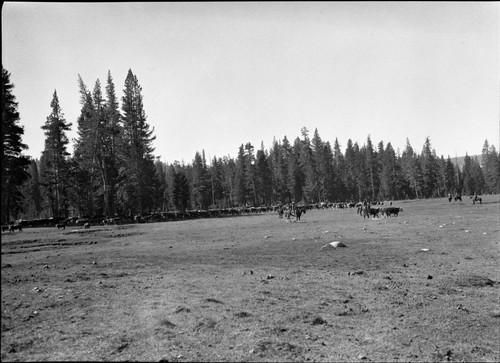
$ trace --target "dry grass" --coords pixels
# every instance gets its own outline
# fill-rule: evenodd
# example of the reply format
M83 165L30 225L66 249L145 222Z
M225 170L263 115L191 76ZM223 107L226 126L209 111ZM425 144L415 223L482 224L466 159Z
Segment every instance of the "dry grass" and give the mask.
M273 214L175 222L95 228L88 230L27 229L22 232L2 235L2 320L1 361L82 360L207 361L500 361L499 304L499 196L486 196L480 206L466 200L455 204L443 199L394 203L404 209L399 217L365 220L353 210L308 211L299 223L287 223ZM347 248L321 248L332 241L342 241Z

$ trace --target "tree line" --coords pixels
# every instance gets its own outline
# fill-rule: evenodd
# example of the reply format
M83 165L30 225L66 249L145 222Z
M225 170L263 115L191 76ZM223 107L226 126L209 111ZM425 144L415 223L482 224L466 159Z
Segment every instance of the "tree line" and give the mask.
M50 105L51 111L43 125L45 145L39 160L22 154L28 148L22 141L24 129L21 125L9 72L2 67L2 224L21 217L25 219L78 216L87 218L143 215L161 211L179 211L246 206L264 206L294 202L300 203L376 201L441 197L451 194L469 195L500 192L499 173L500 160L497 150L485 140L480 159L466 155L462 169L449 158L438 157L427 137L420 151L414 150L408 139L404 150L400 153L395 151L390 142L374 145L369 135L362 146L349 139L343 152L336 138L333 145L321 138L317 129L311 134L305 127L294 140L274 139L268 151L262 143L258 151L251 143L241 144L235 158L224 156L206 160L204 151L196 152L191 163L164 163L153 154L154 129L148 123L143 104L142 87L131 69L127 72L120 104L110 71L103 89L98 78L91 91L78 75L81 111L76 123L77 131L73 154L68 153L69 140L67 134L73 124L66 121L55 90Z

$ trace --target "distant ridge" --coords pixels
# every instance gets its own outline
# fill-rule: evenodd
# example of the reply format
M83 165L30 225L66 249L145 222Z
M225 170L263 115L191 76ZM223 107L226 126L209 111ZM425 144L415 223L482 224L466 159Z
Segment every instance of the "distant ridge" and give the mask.
M451 157L450 155L450 160L451 160L453 164L458 165L458 166L461 170L463 168L465 156L457 157ZM482 155L470 155L468 156L472 159L477 158L478 161L481 166ZM445 159L446 162L447 158L447 156Z

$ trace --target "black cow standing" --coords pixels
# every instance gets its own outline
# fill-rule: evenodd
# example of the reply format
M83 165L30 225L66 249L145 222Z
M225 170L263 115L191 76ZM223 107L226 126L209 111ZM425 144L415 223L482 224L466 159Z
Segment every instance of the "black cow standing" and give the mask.
M475 205L476 202L480 202L478 203L482 204L482 199L483 198L479 197L478 196L476 193L472 200L474 205Z
M300 221L301 217L301 215L306 213L306 209L303 207L297 207L295 210L296 221Z

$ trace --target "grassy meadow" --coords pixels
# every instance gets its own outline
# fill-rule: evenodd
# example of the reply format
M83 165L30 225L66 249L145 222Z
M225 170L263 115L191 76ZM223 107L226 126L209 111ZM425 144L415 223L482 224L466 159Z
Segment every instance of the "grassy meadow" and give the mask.
M404 208L398 217L365 219L356 213L356 209L308 211L299 222L290 223L273 213L234 217L113 226L69 227L64 230L53 228L29 228L19 232L1 234L1 361L8 361L216 361L300 361L485 362L500 361L500 342L499 195L483 196L483 203L474 205L468 198L459 203L442 199L396 201L392 205ZM347 247L332 248L329 242L340 241Z

